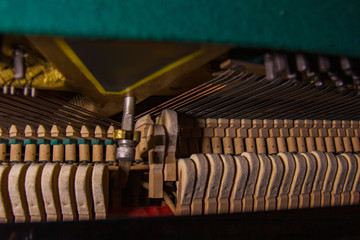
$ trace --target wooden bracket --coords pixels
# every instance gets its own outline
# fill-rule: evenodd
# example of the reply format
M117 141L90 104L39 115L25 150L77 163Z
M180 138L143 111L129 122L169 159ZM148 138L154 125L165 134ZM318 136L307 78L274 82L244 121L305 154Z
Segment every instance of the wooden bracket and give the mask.
M322 189L321 206L323 207L327 207L331 205L331 194L333 187L334 182L337 172L337 168L338 168L337 164L337 160L334 154L332 153L328 153L326 152L325 154L327 162L327 170L325 174L323 187Z
M8 223L12 221L13 220L12 209L10 201L9 193L8 188L8 182L9 172L12 166L0 165L0 216L0 223Z
M358 154L354 154L355 157L357 161L358 170L356 173L353 186L350 195L350 205L355 205L359 204L360 200L360 155Z
M29 208L30 220L32 222L40 222L45 220L45 211L41 189L41 177L44 165L37 163L31 163L27 170L25 178L25 190L28 207Z
M295 161L293 156L291 153L287 152L280 152L282 153L278 153L278 155L282 161L284 166L284 172L279 191L277 198L277 210L283 210L288 209L289 197L291 197L290 193L290 189L293 184L293 181L297 181L295 180L297 179L293 180L296 164L295 166Z
M348 170L347 174L342 193L341 194L341 205L344 206L350 205L350 196L351 192L354 182L356 174L358 170L358 167L357 160L354 156L353 154L349 153L342 153L344 154L340 154L347 160L348 166Z
M308 152L315 151L316 149L315 139L313 135L318 132L314 128L313 130L314 125L314 121L313 120L305 119L304 122L304 128L300 130L300 135L301 135L305 138L306 146ZM313 129L312 133L311 135L310 133L310 129Z
M267 188L271 174L272 170L271 162L267 155L263 154L258 154L259 164L260 162L259 168L259 172L254 194L254 211L264 211L265 209L265 197L267 190Z
M217 119L209 118L207 119L206 120L206 126L203 130L202 149L202 153L206 154L207 153L212 153L212 147L211 140L214 136L214 128L216 128L218 124L217 123Z
M341 153L345 151L343 140L343 138L345 135L345 129L341 129L341 126L342 124L340 120L333 120L332 122L331 135L333 135L334 139L335 146L335 150L337 153Z
M219 191L222 176L223 172L223 164L218 154L206 154L206 156L209 162L209 171L208 182L205 194L204 205L204 214L216 214L217 212L217 205L218 207L217 199Z
M334 180L333 187L331 195L331 206L340 206L341 204L341 194L343 190L343 187L345 183L348 170L348 165L347 161L343 156L339 155L336 156L338 166L336 175Z
M59 175L59 193L61 208L62 216L62 220L65 221L73 221L77 219L76 207L75 190L74 188L75 184L75 176L77 167L75 165L66 163L61 166L61 167Z
M285 128L284 125L284 120L279 119L275 119L274 122L274 129L272 134L270 130L270 135L272 135L275 137L277 134L276 141L279 153L283 152L287 152L287 147L286 138L289 137L289 133L288 128ZM277 132L278 130L278 134Z
M307 170L307 166L305 158L300 154L293 154L293 156L295 163L295 171L293 177L293 181L292 181L289 193L289 198L288 209L295 209L299 208L299 195L300 195L302 191L302 187L304 182Z
M324 180L327 169L327 165L328 165L327 161L326 156L323 152L318 151L314 151L310 153L314 156L317 163L316 171L315 176L314 182L311 194L310 195L310 207L315 208L316 206L316 208L321 206L321 192L324 184Z
M308 134L308 133L304 127L305 121L303 120L295 120L294 123L294 127L290 129L290 136L291 136L295 137L297 146L297 152L302 153L307 151L305 142L305 138L304 135L307 136Z
M260 164L259 160L256 154L251 152L245 152L240 156L246 157L244 158L248 161L249 167L249 175L244 194L242 205L242 211L245 212L249 212L253 211L255 189L259 172Z
M8 184L9 194L12 207L12 211L15 218L15 223L26 222L29 220L29 214L25 190L25 178L26 172L28 168L28 164L22 163L15 163L11 168L9 173Z
M244 140L245 139L248 137L248 129L251 128L251 120L249 119L241 119L241 127L236 129L236 138L234 138L234 147L235 155L241 154L241 153L245 152L246 148Z
M316 170L316 162L315 158L312 154L308 153L301 153L301 155L305 158L307 167L306 173L305 177L300 196L299 197L299 208L309 208L310 206L310 194L312 190L314 182Z
M60 165L57 163L48 163L44 166L41 178L41 184L42 196L44 201L44 205L46 214L46 221L50 222L55 221L59 221L61 218L59 191L58 183L59 179Z
M259 136L259 131L258 131L262 126L262 120L258 119L255 119L250 122L252 122L252 126L247 131L247 135L248 135L245 139L246 151L248 152L257 153L256 138L260 137Z
M179 159L178 162L178 176L177 193L177 197L176 214L179 215L190 215L191 211L190 210L190 206L194 189L196 172L194 163L189 159L191 158L186 158L184 159Z
M335 128L332 128L332 122L329 120L323 120L323 128L326 129L327 133L325 137L325 143L327 152L335 153L337 151L335 150L334 137L338 136Z
M158 124L154 124L149 126L147 134L147 139L149 150L148 154L149 166L149 198L163 198L163 186L164 178L163 173L165 156L166 136L165 130L163 126Z
M80 164L77 168L75 176L74 188L77 208L78 217L79 221L87 221L92 220L93 216L93 206L92 199L93 201L91 183L93 167L89 164Z
M190 159L195 163L196 173L196 182L192 199L191 206L191 215L198 215L203 213L203 202L205 194L205 190L207 185L208 172L209 166L207 158L202 154L191 154Z
M217 201L218 199L218 208L217 213L221 214L224 213L228 213L229 211L229 198L230 196L235 174L235 166L233 157L229 155L225 155L221 154L220 157L222 161L223 165L223 172L220 185L218 196Z
M249 165L247 160L242 156L234 156L236 171L236 172L234 180L234 184L230 198L230 213L239 212L241 212L242 208L242 200L247 182L248 177L249 173Z
M165 141L166 148L165 152L164 181L176 181L177 172L176 167L176 150L178 134L179 130L177 113L172 110L163 110L161 114L159 123L163 126L165 131L166 137L166 143Z
M236 136L236 128L237 130L240 126L240 122L241 123L240 119L230 119L229 124L229 128L228 126L225 130L225 136L223 139L224 154L229 154L234 155L234 147L233 140Z
M265 210L268 211L276 210L276 199L278 195L281 183L283 178L284 172L284 167L282 161L279 156L275 155L269 155L269 157L271 164L271 170L272 168L271 175L269 181L265 198Z
M227 119L223 119L219 118L221 119L217 119L217 125L214 129L214 134L212 138L211 137L212 151L213 153L217 153L219 154L223 153L222 138L226 137L225 136L225 128L229 127L229 120Z

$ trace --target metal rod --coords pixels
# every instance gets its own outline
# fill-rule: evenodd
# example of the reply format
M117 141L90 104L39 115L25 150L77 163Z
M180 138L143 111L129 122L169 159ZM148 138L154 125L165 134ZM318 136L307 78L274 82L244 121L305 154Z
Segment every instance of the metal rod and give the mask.
M133 131L134 129L134 123L135 105L135 97L134 97L129 96L124 98L124 105L122 118L121 127L124 130L129 131Z

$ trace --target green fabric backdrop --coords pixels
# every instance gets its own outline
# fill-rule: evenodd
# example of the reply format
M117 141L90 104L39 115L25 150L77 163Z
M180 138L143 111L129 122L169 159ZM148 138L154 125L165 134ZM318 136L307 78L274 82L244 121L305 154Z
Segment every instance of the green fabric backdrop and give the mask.
M65 36L100 38L131 39L210 42L235 44L245 47L260 47L291 50L299 50L360 57L360 0L354 0L220 0L90 0L0 0L0 32L7 33L45 34Z

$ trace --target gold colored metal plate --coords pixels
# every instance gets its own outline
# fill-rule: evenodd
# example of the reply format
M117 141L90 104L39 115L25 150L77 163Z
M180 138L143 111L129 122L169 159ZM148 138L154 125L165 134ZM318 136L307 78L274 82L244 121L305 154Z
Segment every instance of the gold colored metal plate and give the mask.
M123 101L123 97L127 95L135 96L137 103L151 96L160 94L169 96L181 93L211 78L205 78L196 76L191 77L190 73L204 67L206 63L226 52L232 47L230 46L207 44L202 44L199 46L200 52L196 52L178 60L157 72L149 73L148 77L142 78L139 81L122 91L114 92L101 87L96 74L89 69L74 51L63 51L69 50L63 41L49 37L27 36L27 40L66 77L66 86L69 91L80 93L96 103L95 111L106 116L110 116L118 113L122 111ZM161 44L170 45L167 43L149 43L120 41L112 44L120 44L124 46L130 45L139 44L139 48L143 44L147 44L153 47L154 54L160 54L160 51L156 52L157 48L161 49ZM121 67L126 65L115 65L104 56L92 60L95 61L104 62L109 61L109 72L114 71L118 73L124 72ZM143 66L139 63L131 66L141 72ZM115 83L122 80L118 78L110 79ZM123 61L128 64L127 57ZM177 50L176 46L173 51ZM81 61L73 61L77 59ZM172 51L171 49L166 51Z
M16 87L21 88L25 86L33 87L41 89L66 90L65 86L66 80L65 76L55 67L49 62L34 53L28 46L24 47L27 54L25 61L26 70L24 79L14 79L14 70L10 61L6 61L6 59L11 59L13 54L13 46L5 42L1 50L5 57L5 59L0 60L0 85L10 85Z

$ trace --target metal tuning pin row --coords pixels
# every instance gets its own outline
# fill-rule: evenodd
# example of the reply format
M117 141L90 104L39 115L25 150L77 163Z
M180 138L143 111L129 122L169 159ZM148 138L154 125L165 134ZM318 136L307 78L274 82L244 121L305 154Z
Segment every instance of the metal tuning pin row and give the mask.
M358 63L358 60L345 57L336 57L320 55L290 54L280 53L266 53L264 57L264 62L267 79L274 80L278 78L282 78L290 80L301 80L312 83L314 86L319 87L325 84L335 86L339 91L343 91L347 89L354 89L358 94L360 81L360 74L356 71Z
M8 94L15 95L17 91L15 87L12 84L17 81L21 81L25 80L25 83L23 84L23 88L22 92L24 96L28 96L35 97L36 93L36 91L35 87L31 86L26 79L26 70L25 59L27 55L27 53L21 48L15 48L13 54L14 74L14 78L8 82L4 82L2 86L2 90L3 94Z

